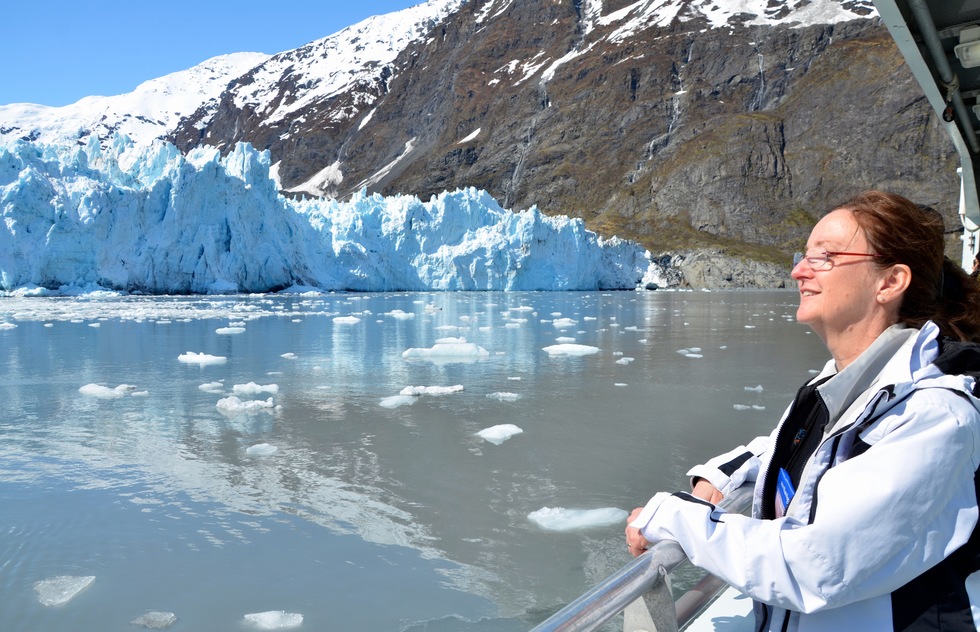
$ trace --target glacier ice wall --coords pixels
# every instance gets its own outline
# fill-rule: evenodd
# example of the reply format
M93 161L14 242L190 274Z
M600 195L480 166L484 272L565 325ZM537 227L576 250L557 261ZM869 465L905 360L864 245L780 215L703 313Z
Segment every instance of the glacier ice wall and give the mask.
M242 143L223 158L215 148L196 149L185 156L167 142L138 146L120 135L104 150L96 142L68 149L22 142L0 150L0 286L5 291L26 288L68 289L93 286L130 292L177 293L269 292L297 286L333 290L376 291L427 290L568 290L629 289L662 275L641 245L616 238L604 239L585 229L582 220L542 215L536 208L518 212L503 209L487 192L471 189L444 192L425 203L412 196L355 195L347 201L284 199L269 174L270 156Z

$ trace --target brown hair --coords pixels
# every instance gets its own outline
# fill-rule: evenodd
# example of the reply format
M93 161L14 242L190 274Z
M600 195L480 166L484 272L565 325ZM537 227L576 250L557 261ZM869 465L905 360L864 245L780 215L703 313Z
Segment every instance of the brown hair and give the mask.
M944 256L944 238L945 226L942 216L933 209L917 205L904 197L886 192L871 190L857 195L835 208L850 210L864 233L873 251L882 256L876 259L877 266L886 267L896 264L905 264L911 269L911 282L903 296L899 313L899 322L914 327L920 327L928 320L935 322L943 334L962 340L980 341L980 285L959 266Z

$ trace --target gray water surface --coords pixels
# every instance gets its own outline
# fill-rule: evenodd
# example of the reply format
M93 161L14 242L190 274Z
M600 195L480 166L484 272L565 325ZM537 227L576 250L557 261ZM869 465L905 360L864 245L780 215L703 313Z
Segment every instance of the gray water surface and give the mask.
M456 293L211 297L4 298L0 308L0 461L0 630L88 632L133 629L130 621L151 610L175 613L174 630L254 630L243 616L271 610L302 614L304 630L526 630L628 561L621 522L550 532L527 517L542 508L632 510L658 490L685 488L689 466L769 431L796 390L828 357L819 339L794 321L795 292ZM60 575L97 577L93 584L62 606L41 606L33 584ZM487 350L483 357L405 359L407 348L431 348L442 338L464 339ZM243 402L273 399L272 408L239 415L221 411L216 404L249 382L278 391L239 396ZM411 404L388 409L380 403L409 386L459 386L462 391L416 397ZM496 446L475 433L497 424L514 424L524 431ZM593 355L557 357L542 350L560 341L597 347ZM226 358L223 364L199 365L178 361L188 351ZM92 384L119 390L117 399L92 398L78 389ZM245 452L262 443L276 448L264 457ZM231 324L241 333L217 333Z

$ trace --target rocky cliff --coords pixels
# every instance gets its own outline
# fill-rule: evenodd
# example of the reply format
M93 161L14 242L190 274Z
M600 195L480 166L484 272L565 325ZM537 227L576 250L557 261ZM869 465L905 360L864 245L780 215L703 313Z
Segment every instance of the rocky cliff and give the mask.
M838 2L855 20L805 24L792 17L830 1L769 2L767 23L754 13L733 14L720 26L702 3L679 0L668 15L642 12L648 2L568 0L555 1L468 0L401 51L395 59L343 91L316 98L287 119L268 120L270 103L297 99L304 89L300 68L328 50L298 49L274 93L252 101L241 98L263 66L230 84L215 110L185 119L172 138L184 150L205 143L230 148L240 140L271 151L284 191L345 197L362 188L387 194L410 193L425 199L439 191L472 185L487 190L507 208L531 208L585 218L590 229L639 241L656 254L680 254L688 260L702 250L731 270L730 285L771 286L785 282L788 254L801 247L816 215L861 188L889 189L943 210L954 227L958 187L956 154L869 2ZM710 286L717 280L703 268L685 274L690 284ZM772 274L753 272L761 265Z

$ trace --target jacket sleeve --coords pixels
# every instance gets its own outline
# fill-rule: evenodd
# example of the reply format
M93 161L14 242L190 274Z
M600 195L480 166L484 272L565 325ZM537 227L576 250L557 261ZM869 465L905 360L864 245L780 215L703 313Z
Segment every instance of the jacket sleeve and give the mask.
M967 399L944 389L928 389L916 393L869 429L878 440L864 453L827 470L816 487L818 503L813 521L809 525L790 517L767 521L724 512L688 494L657 494L630 525L639 528L648 540L676 539L694 564L716 575L754 599L775 606L808 613L887 594L914 579L964 544L978 523L977 492L974 477L978 464L980 414Z
M772 440L771 436L762 436L755 439L745 446L740 446L710 460L704 464L695 466L686 473L692 480L692 488L697 478L706 479L725 496L729 496L730 492L746 483L755 481L763 462L762 456L769 450Z

